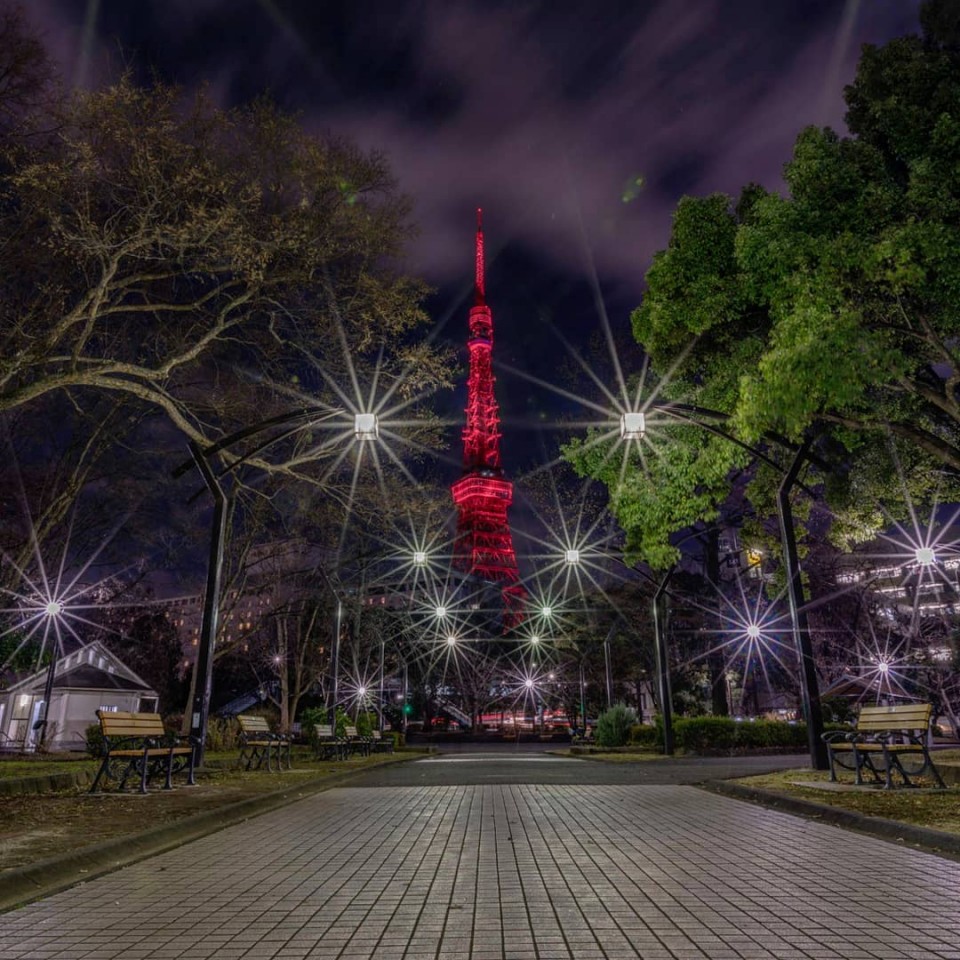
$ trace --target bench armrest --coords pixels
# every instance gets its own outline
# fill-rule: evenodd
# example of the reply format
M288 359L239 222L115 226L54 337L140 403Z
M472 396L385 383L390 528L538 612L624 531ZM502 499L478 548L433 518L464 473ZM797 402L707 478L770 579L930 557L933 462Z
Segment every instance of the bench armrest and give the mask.
M859 735L854 731L828 731L821 735L822 741L826 743L845 742L852 742L857 739Z

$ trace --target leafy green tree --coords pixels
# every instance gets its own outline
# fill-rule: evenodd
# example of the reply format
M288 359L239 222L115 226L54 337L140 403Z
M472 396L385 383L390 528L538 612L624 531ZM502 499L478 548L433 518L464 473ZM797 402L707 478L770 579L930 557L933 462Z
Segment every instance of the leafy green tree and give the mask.
M789 195L781 196L751 185L736 200L722 195L680 200L667 248L657 254L647 276L648 291L633 317L634 333L666 380L660 394L729 414L729 429L750 445L763 445L771 433L797 442L811 430L820 432L819 450L839 466L825 480L824 492L837 519L830 533L843 546L866 540L906 510L906 495L917 501L960 496L955 478L960 466L960 358L957 353L960 272L960 62L955 19L949 4L927 3L923 9L924 36L899 38L881 48L865 47L854 84L846 89L848 136L812 127L800 133L785 174ZM683 444L665 443L653 452L624 472L606 450L582 444L569 452L581 470L604 478L634 554L658 567L676 556L667 546L670 530L715 516L730 489L731 469L749 468L750 456L719 439L692 435ZM750 498L759 517L766 516L777 474L763 468L748 473Z

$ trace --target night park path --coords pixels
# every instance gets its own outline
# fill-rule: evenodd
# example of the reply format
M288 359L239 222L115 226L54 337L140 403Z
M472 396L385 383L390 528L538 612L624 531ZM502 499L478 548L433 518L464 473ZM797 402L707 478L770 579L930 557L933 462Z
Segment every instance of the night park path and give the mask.
M838 960L960 958L960 863L709 793L683 783L734 773L733 761L622 765L505 752L489 758L466 752L374 771L349 787L331 789L0 917L0 959L36 958L153 960L342 958L346 960L613 960L834 958ZM766 758L747 764L746 772L798 763L796 758Z

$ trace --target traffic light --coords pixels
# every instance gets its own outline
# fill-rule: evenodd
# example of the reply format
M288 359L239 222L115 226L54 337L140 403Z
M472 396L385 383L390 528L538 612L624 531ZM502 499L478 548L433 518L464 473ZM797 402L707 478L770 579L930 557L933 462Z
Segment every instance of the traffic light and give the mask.
M403 706L403 711L404 715L409 716L413 711L412 705L408 702L405 702Z

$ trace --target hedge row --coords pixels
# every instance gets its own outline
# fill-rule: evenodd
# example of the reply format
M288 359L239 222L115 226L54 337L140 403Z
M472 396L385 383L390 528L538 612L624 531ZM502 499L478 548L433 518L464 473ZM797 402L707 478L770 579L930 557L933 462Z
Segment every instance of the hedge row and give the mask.
M792 724L780 721L760 720L739 722L727 717L704 716L689 718L676 718L673 724L674 742L676 749L698 754L722 751L736 751L750 749L795 749L802 752L808 747L806 723ZM631 729L630 742L637 745L662 750L663 746L662 722L658 716L656 725L634 725ZM850 729L842 724L827 724L826 729Z

